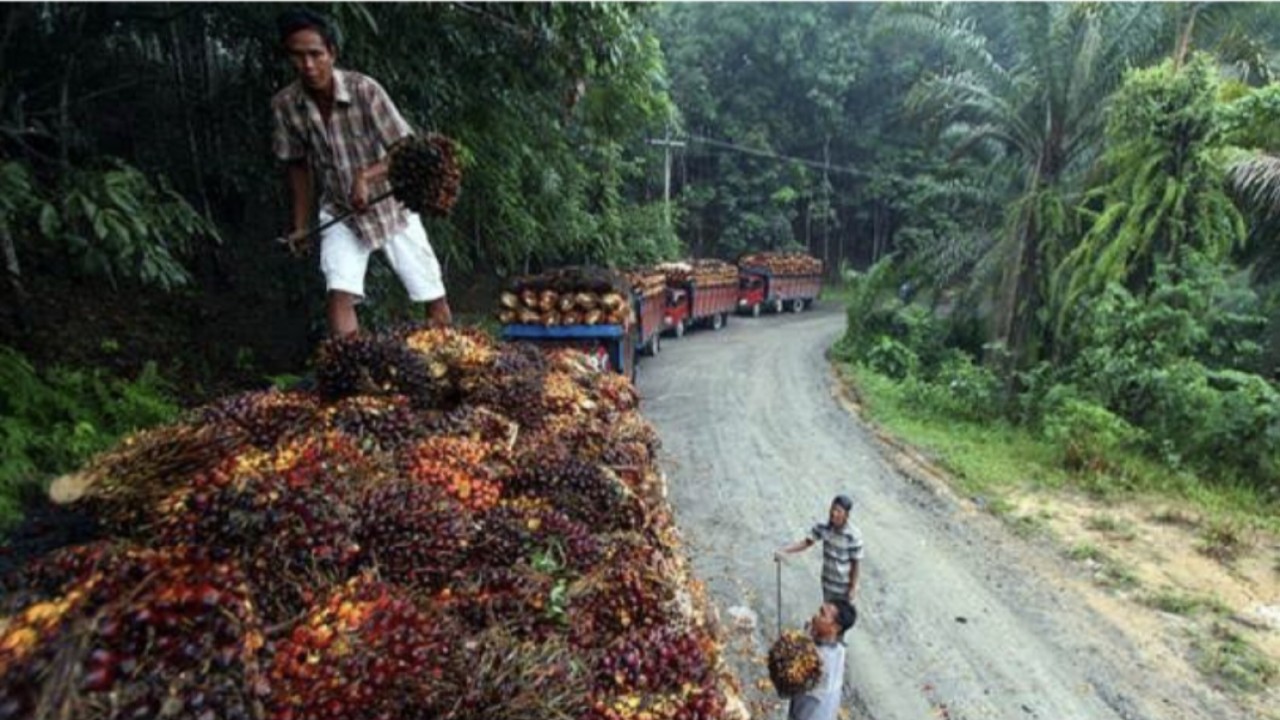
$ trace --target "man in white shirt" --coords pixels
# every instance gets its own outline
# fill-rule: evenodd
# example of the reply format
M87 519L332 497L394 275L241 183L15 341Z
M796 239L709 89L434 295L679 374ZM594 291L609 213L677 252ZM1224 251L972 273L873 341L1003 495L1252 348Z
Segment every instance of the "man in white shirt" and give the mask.
M788 716L788 720L836 720L841 701L846 654L842 639L843 635L855 622L856 614L852 606L845 601L824 603L810 622L810 632L822 662L823 674L818 684L811 691L791 698Z

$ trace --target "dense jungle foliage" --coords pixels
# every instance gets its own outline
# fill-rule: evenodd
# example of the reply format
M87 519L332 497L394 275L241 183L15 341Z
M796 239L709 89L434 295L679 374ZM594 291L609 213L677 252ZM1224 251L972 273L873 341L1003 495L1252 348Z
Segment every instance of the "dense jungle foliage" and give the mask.
M1052 439L1071 466L1121 475L1116 457L1132 455L1176 473L1196 473L1275 496L1280 485L1280 396L1276 389L1277 212L1280 201L1280 87L1274 83L1280 9L1267 4L657 4L309 4L334 18L342 34L338 63L378 78L413 125L457 138L465 160L464 191L452 217L427 223L457 309L483 314L497 284L512 274L568 263L628 264L690 255L729 258L749 249L804 249L826 260L832 281L850 277L854 298L840 357L904 384L930 410L977 423L1014 423ZM298 261L271 242L287 221L286 185L269 152L269 98L292 78L274 33L279 4L57 3L0 6L0 241L5 271L0 308L0 446L6 487L62 470L121 433L166 417L180 406L301 370L323 330L323 289L314 257ZM364 319L372 326L405 317L407 302L385 265L375 264ZM669 150L671 205L663 201Z

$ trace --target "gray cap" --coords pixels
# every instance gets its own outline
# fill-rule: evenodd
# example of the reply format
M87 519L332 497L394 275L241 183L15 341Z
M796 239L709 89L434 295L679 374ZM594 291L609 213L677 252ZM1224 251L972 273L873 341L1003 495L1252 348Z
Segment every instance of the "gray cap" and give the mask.
M851 511L852 505L852 501L847 495L841 494L835 497L832 503L833 505L837 505L844 509L846 512Z

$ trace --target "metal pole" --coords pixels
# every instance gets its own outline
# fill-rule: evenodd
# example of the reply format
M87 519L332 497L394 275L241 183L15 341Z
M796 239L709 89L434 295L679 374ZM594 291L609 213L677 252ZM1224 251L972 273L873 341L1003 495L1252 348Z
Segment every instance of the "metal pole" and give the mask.
M666 223L670 228L671 223L670 200L671 168L671 151L670 136L669 129L664 140L664 211Z
M676 147L683 147L687 144L682 141L673 141L670 136L670 129L668 128L663 139L650 139L646 141L651 145L659 145L664 147L664 215L666 223L670 228L671 222L670 197L671 175L671 148Z
M777 630L779 638L782 636L782 601L781 578L781 562L775 562L776 567L777 609Z

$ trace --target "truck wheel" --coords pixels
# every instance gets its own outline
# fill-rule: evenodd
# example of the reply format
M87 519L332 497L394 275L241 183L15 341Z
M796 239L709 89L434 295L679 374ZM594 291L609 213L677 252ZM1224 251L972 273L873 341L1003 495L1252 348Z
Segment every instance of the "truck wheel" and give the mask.
M784 308L784 304L782 299L776 299L773 304L773 312L776 314L780 314Z
M752 316L756 318L760 317L762 309L761 304L757 303L758 304L753 305L751 311Z
M686 329L686 320L680 320L676 325L674 329L674 336L677 338L681 338L684 336Z
M724 325L724 315L720 313L716 313L711 318L710 323L712 330L720 330Z
M799 313L803 311L805 307L805 300L797 298L792 301L792 311L795 313Z

